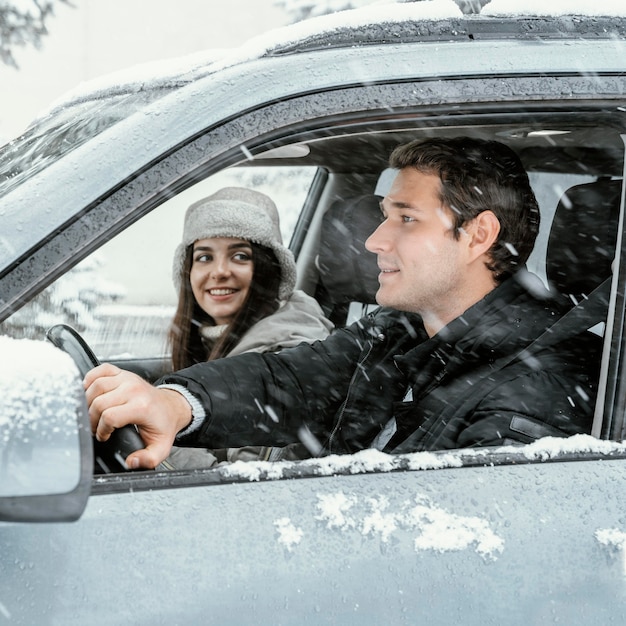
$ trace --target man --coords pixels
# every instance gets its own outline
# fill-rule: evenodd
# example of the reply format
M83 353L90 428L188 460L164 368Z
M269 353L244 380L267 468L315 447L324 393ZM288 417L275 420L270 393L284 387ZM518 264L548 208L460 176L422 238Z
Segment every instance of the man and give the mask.
M599 341L590 333L582 332L557 345L534 349L534 341L553 325L562 313L538 280L524 269L539 228L539 210L525 171L515 153L501 143L462 138L420 140L395 149L389 164L400 171L381 205L384 220L365 245L379 257L379 310L348 328L338 330L326 340L268 355L250 354L197 365L164 377L156 387L109 364L88 373L85 383L93 429L98 439L106 440L115 428L136 422L147 448L127 457L130 467L153 467L168 455L172 443L218 448L246 445L283 445L304 441L313 453L346 453L373 446L389 453L529 442L543 436L565 436L589 430L597 376Z

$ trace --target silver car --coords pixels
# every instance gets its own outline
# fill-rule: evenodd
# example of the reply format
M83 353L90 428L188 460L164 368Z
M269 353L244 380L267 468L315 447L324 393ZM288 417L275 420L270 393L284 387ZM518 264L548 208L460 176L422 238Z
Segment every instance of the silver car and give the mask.
M58 625L113 624L618 624L626 621L626 530L625 363L624 154L626 150L626 14L506 16L487 4L480 15L463 15L453 3L418 2L358 10L289 27L229 53L210 53L194 66L126 82L118 76L75 91L0 150L0 311L3 363L0 399L0 624ZM604 307L588 327L605 338L593 432L564 439L547 438L526 446L446 451L391 456L372 451L295 462L227 464L212 469L124 472L123 465L99 464L90 435L80 373L95 359L110 361L154 381L169 368L165 337L175 299L169 268L188 204L225 184L251 185L270 194L279 206L284 233L298 261L298 287L313 295L338 326L374 307L372 260L362 243L377 221L376 208L354 213L355 199L384 195L388 182L387 159L394 146L419 137L460 135L497 139L514 148L527 169L542 210L542 230L528 265L549 285L569 294L573 311L588 295L604 288ZM67 330L45 339L50 327L69 324L79 337Z

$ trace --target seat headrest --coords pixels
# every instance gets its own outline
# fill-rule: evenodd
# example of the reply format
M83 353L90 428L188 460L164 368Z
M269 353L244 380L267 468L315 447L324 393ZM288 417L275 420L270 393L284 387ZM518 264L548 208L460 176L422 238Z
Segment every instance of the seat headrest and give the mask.
M546 270L551 289L567 297L574 303L580 301L611 275L611 265L614 259L622 184L621 180L600 179L592 183L577 185L567 190L562 196L555 213L548 241Z
M379 287L378 278L379 271L376 256L365 249L365 241L381 223L382 217L379 204L383 197L372 194L334 202L323 217L321 239L318 260L321 284L324 288L326 301L333 305L354 302L369 304L375 304L375 295Z

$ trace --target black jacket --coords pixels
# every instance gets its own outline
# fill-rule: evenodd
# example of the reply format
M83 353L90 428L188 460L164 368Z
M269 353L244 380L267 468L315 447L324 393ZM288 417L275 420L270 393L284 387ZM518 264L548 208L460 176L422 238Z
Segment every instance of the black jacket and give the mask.
M590 431L602 341L583 327L568 332L568 337L555 345L535 348L533 342L557 321L561 312L551 300L535 296L524 286L528 274L520 274L502 284L432 338L427 338L420 316L382 308L349 327L336 331L326 340L268 355L248 354L197 365L168 376L159 382L181 384L198 397L208 413L200 429L179 436L178 444L214 447L250 445L285 445L314 435L326 453L354 452L369 446L393 416L398 430L383 450L393 453L529 442L544 436L565 436Z

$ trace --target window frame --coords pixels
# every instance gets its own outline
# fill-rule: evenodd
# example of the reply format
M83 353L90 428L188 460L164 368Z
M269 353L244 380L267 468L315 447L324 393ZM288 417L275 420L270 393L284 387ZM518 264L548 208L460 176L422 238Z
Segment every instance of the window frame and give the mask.
M215 172L242 161L242 146L252 156L283 145L287 139L303 141L327 128L337 132L351 132L365 124L372 128L378 124L393 128L393 119L404 125L401 114L409 112L426 123L446 119L456 124L463 120L518 111L545 113L574 112L591 115L614 108L617 101L623 103L626 90L626 76L545 76L547 94L525 96L523 101L515 94L524 93L524 86L536 85L536 76L508 76L510 90L494 104L494 93L502 78L461 78L450 81L433 79L348 87L328 92L305 94L250 110L194 138L115 185L98 200L79 210L63 229L52 233L0 277L0 291L9 286L1 315L6 316L14 307L12 303L29 298L113 236L148 213L170 195L186 188ZM229 482L219 473L209 471L164 475L158 473L148 476L129 475L101 476L94 480L94 494L122 490L163 488ZM623 315L613 323L612 347L621 347L618 362L611 358L604 376L615 384L615 393L605 401L604 416L614 421L614 408L624 416L625 396L623 377L626 353L622 348L626 340ZM323 192L321 178L297 225L292 241L299 252L302 248L316 201ZM554 94L582 81L596 88L583 98L563 101L555 99ZM503 464L534 462L521 454L486 454L478 463ZM616 275L623 284L626 266L623 254ZM420 105L409 102L417 89L420 94ZM576 456L575 460L600 458L595 454ZM294 470L295 475L310 476L305 470ZM400 464L399 471L411 470L409 466ZM79 242L84 245L78 254L74 252ZM391 97L393 105L381 107ZM626 237L622 234L621 249L626 243ZM464 452L455 455L463 461ZM468 104L468 90L472 99Z

